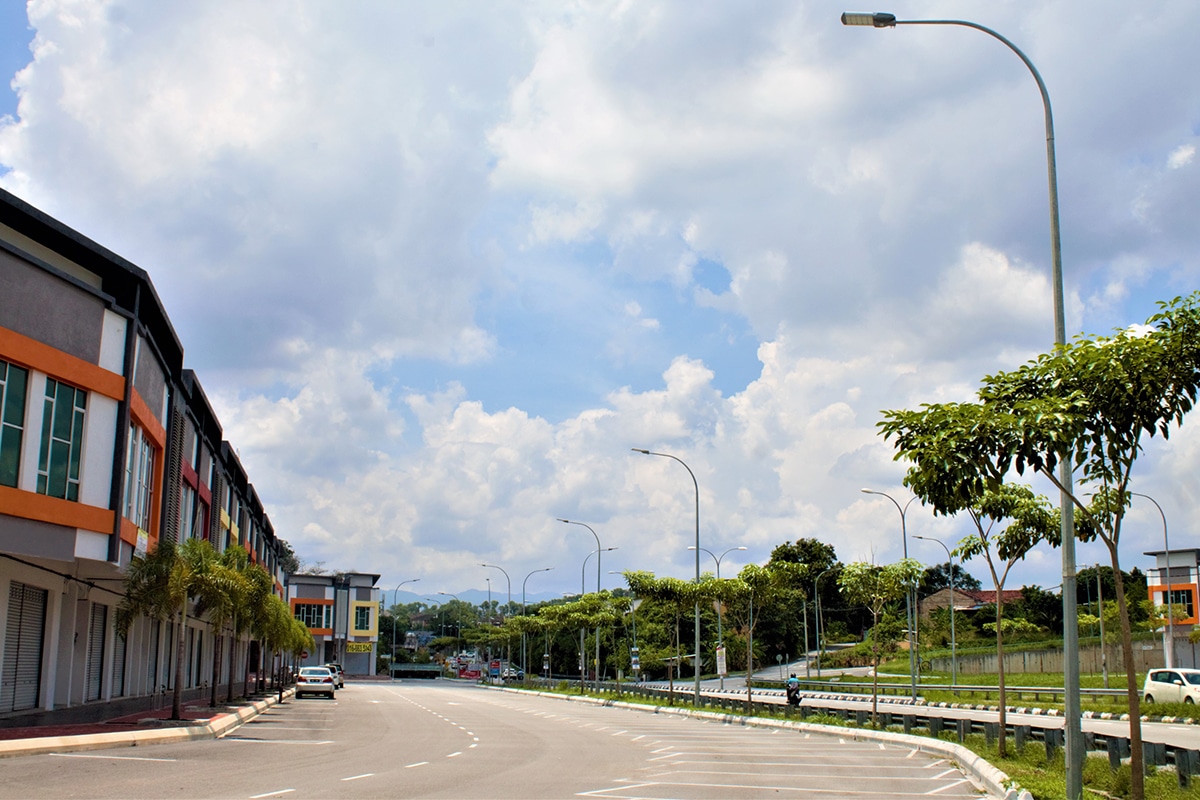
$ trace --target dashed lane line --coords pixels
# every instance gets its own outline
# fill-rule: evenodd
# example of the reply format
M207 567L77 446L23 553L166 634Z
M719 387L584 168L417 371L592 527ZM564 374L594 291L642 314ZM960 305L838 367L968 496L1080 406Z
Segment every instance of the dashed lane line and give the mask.
M51 753L47 755L58 757L117 760L145 761L150 762L175 762L177 759L169 758L162 758L119 756L95 755L75 753Z
M252 796L248 800L261 800L262 798L266 798L279 796L294 792L294 788L287 788L289 789L284 789Z
M374 776L374 773L366 773L359 775L339 779L343 782L353 781L365 778Z

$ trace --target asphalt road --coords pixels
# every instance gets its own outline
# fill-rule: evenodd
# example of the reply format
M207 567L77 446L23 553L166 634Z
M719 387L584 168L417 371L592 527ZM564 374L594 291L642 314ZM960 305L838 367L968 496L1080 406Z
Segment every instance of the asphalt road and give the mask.
M404 681L393 683L350 683L335 699L290 700L219 740L91 752L11 758L0 762L0 798L285 798L456 797L529 798L582 796L606 798L758 798L762 797L899 798L928 794L941 798L979 798L978 793L954 765L903 746L697 720L485 689L446 681Z

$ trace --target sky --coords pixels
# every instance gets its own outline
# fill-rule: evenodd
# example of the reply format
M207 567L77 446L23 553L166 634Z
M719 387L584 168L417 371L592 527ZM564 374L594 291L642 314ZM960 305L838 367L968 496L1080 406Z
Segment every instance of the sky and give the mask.
M723 557L722 576L767 559L775 545L807 536L832 544L841 560L897 561L905 549L897 507L865 486L907 503L903 465L875 431L883 410L971 398L982 376L1022 365L1053 345L1044 114L1035 82L1015 54L983 33L962 27L845 28L838 7L818 0L715 2L384 2L81 0L0 1L0 186L147 270L274 526L306 565L376 573L389 595L402 580L421 598L484 589L542 598L596 587L595 541L581 520L600 538L602 586L622 586L618 571L638 569L687 578L695 571L696 490L684 464L631 451L639 447L676 456L696 475L701 546ZM903 19L968 18L1004 33L1038 65L1054 106L1068 333L1105 334L1153 315L1157 302L1196 290L1200 276L1200 63L1189 0L1132 5L1116 0L1016 0L990 3L902 2L888 9ZM1161 503L1176 547L1195 547L1200 440L1196 419L1148 445L1132 485ZM906 517L908 554L930 565L946 561L936 537L952 547L970 526L912 503ZM1147 568L1163 542L1162 520L1149 502L1135 501L1122 537L1122 566ZM1040 547L1014 569L1007 586L1061 584L1060 552ZM1078 563L1108 562L1101 545L1079 544ZM989 585L981 561L966 569Z

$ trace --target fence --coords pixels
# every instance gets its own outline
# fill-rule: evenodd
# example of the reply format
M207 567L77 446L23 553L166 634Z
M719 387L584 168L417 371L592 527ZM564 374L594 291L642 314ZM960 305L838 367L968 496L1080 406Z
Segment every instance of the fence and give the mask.
M1064 671L1062 649L1043 650L1019 650L1005 653L1004 666L1006 673L1060 673ZM1133 641L1133 651L1135 671L1140 672L1164 666L1163 644L1161 639ZM957 669L959 674L994 674L998 672L998 658L995 652L957 656ZM1103 670L1100 644L1080 646L1078 656L1080 672L1086 674L1100 674ZM1104 645L1103 650L1109 672L1124 672L1122 649L1119 644ZM932 670L940 674L948 674L951 670L951 658L947 656L932 659ZM1182 654L1178 643L1176 644L1177 666L1185 666L1178 657ZM1184 640L1180 644L1190 647L1188 641Z

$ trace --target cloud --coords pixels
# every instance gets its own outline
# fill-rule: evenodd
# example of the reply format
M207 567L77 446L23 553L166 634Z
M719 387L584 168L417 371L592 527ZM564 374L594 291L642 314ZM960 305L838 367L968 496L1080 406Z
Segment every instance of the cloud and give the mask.
M149 271L197 371L280 531L306 560L407 578L420 574L426 591L482 584L478 561L503 563L513 576L553 565L542 586L570 590L591 538L554 521L561 516L592 522L614 551L603 564L688 575L695 495L680 464L629 452L643 446L680 456L697 474L703 542L751 547L729 557L762 562L776 543L806 535L835 543L842 558L897 558L902 546L891 504L858 493L863 484L903 496L903 468L874 430L881 410L971 397L981 376L1031 359L1053 340L1044 122L1035 83L1012 53L975 31L914 26L894 31L848 30L819 2L763 2L749 8L677 2L499 3L477 6L284 2L182 4L37 0L28 9L36 34L33 62L16 76L19 115L0 123L0 184ZM1185 0L1172 0L1141 16L1112 0L1085 6L1076 1L990 6L981 22L1009 34L1038 65L1054 98L1068 331L1104 332L1145 320L1157 300L1194 289L1200 273L1193 130L1200 89L1176 78L1197 72ZM1200 459L1186 430L1147 449L1146 491L1168 495ZM909 528L953 540L963 526L913 508ZM1055 585L1052 554L1031 560L1015 578ZM939 3L916 3L912 16L937 15Z

